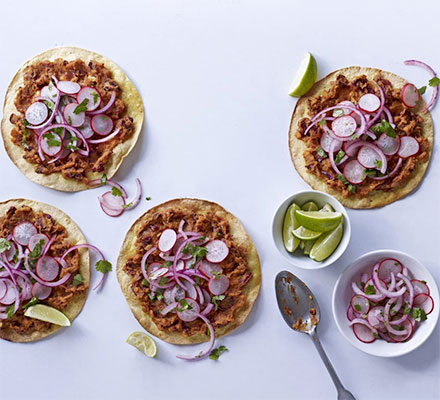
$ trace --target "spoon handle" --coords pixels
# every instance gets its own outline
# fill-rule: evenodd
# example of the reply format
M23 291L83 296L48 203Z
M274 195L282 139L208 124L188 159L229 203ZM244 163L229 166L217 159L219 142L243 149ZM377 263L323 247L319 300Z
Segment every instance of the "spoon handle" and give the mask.
M311 337L314 344L332 379L337 390L338 394L338 400L356 400L354 396L350 392L345 389L336 373L335 369L333 367L322 346L317 333L316 329L311 332Z

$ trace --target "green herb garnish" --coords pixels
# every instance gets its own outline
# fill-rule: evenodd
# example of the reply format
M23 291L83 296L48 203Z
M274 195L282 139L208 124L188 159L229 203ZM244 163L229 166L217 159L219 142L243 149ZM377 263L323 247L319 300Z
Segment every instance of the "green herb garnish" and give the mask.
M166 277L161 277L159 281L159 286L162 286L166 284L167 283L169 279Z
M141 283L144 287L149 287L149 282L144 278Z
M342 159L345 155L345 153L341 148L337 154L335 158L335 163L338 164Z
M217 295L219 296L214 296L212 297L212 301L215 307L215 310L219 309L218 308L218 303L224 300L225 299L225 295Z
M376 291L373 285L369 285L367 286L366 286L365 290L365 294L369 295L373 295L376 294Z
M435 76L434 78L433 76L433 78L429 80L428 84L430 85L428 86L434 87L439 85L440 84L440 80L439 78Z
M382 161L380 160L376 160L375 159L374 164L377 168L381 168L382 166Z
M87 111L87 105L89 100L86 97L81 103L77 105L73 112L77 115L83 112Z
M0 241L0 253L4 253L3 252L11 249L11 244L7 239L3 238L1 238Z
M112 191L111 191L113 196L120 197L122 196L122 194L121 190L116 187L112 187Z
M183 299L179 301L180 307L181 305L180 309L178 306L176 309L179 313L180 312L188 310L192 310L193 306L186 301L188 300Z
M425 310L420 308L414 307L411 312L412 317L418 322L421 322L427 319L426 313Z
M360 312L361 310L361 306L359 304L355 304L354 307L356 311Z
M61 145L61 144L60 140L56 139L53 133L49 132L43 135L43 136L47 141L47 143L49 147L56 147Z
M91 94L93 98L93 104L95 105L97 103L99 96L97 92L91 92Z
M151 197L146 197L146 201L150 201L151 199Z
M209 359L214 360L218 360L218 359L223 352L229 351L226 347L222 345L223 346L219 346L219 347L212 350L209 356Z
M327 158L327 155L324 150L320 147L318 147L317 150L317 154L322 158Z
M23 309L26 309L30 307L39 303L39 302L38 298L34 296L34 297L31 298L28 303L26 303L23 307Z
M8 320L12 319L12 317L14 314L15 305L13 304L8 306L7 306L5 310L6 311Z
M193 246L187 242L181 251L185 254L189 254L195 257L196 259L196 263L202 259L207 253L207 249L205 247L201 246Z
M76 286L77 286L83 283L84 282L84 278L81 273L79 273L75 275L73 281L73 285Z
M112 265L109 261L105 260L99 260L95 265L96 270L104 274L111 271L112 269Z
M101 185L105 185L106 184L107 178L106 174L103 174L101 178Z
M426 92L427 86L423 86L419 88L418 91L420 95L422 95Z
M394 129L387 120L383 119L382 119L380 123L375 125L370 128L370 130L376 134L379 134L384 133L388 136L394 138L396 138L397 135L395 130Z

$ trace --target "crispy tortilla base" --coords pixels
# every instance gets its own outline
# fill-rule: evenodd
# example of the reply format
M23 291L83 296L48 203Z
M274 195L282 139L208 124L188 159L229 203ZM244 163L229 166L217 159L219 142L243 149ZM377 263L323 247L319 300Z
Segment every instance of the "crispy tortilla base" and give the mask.
M291 158L295 167L302 179L310 185L313 189L323 191L332 195L340 201L344 206L355 209L363 209L379 207L389 204L403 197L413 191L421 181L428 166L432 151L434 133L433 122L429 111L421 115L424 120L422 125L423 129L423 135L429 140L429 155L427 161L423 163L419 163L406 181L401 185L391 191L376 191L370 192L368 196L361 198L352 197L344 198L340 192L327 185L324 180L313 174L308 171L305 165L303 154L307 147L305 143L294 136L297 129L298 123L304 117L312 117L308 107L308 100L318 96L330 88L338 75L343 74L350 81L360 75L365 75L371 81L379 74L384 78L389 80L394 88L401 88L406 82L404 79L393 73L374 68L354 66L334 71L316 83L307 95L300 98L296 104L291 120L289 131L289 145Z
M5 97L1 130L5 149L11 159L21 172L34 182L61 191L78 191L92 188L84 183L64 178L61 173L57 172L47 175L35 173L34 166L23 158L25 150L12 142L11 132L14 127L9 120L11 113L20 114L16 108L14 102L18 90L24 83L24 71L27 66L45 60L53 61L59 58L69 61L79 59L87 63L92 60L102 63L112 72L113 78L119 85L121 89L121 99L127 104L127 114L133 118L135 126L135 130L130 138L119 144L113 149L113 153L103 172L110 178L115 174L123 160L133 148L140 134L144 117L144 109L140 95L133 84L126 75L115 63L103 56L85 49L70 47L58 47L46 51L34 57L28 61L18 70L9 86ZM93 173L89 171L86 176L90 179L98 179L103 173Z
M121 248L117 263L117 277L130 309L143 328L155 336L167 342L175 344L194 344L208 341L210 336L199 333L191 336L185 336L177 332L165 332L158 329L151 317L142 310L142 304L133 293L131 289L132 277L122 269L132 254L136 251L135 244L139 228L144 220L150 215L159 212L165 212L169 210L182 210L193 213L204 214L212 212L229 222L231 235L237 245L243 248L247 255L248 268L252 273L252 277L243 289L246 296L245 305L238 311L234 322L214 331L217 337L224 336L232 331L243 323L249 314L256 299L261 285L261 272L259 258L255 246L239 220L219 205L209 201L194 199L174 199L154 207L138 218L128 231Z
M0 203L0 215L4 215L9 208L13 206L17 208L24 206L29 206L35 211L41 211L52 216L54 220L65 228L68 234L67 238L69 239L72 245L86 243L85 238L79 228L72 219L56 207L43 203L31 200L23 199L13 199ZM90 280L90 270L89 253L87 249L80 249L80 272L84 278L84 284L87 285L87 290L83 293L76 295L62 312L72 321L79 314L83 307L87 297ZM32 342L46 337L58 331L61 327L52 324L50 329L46 331L34 331L24 334L18 333L11 329L8 330L0 328L0 338L15 342Z

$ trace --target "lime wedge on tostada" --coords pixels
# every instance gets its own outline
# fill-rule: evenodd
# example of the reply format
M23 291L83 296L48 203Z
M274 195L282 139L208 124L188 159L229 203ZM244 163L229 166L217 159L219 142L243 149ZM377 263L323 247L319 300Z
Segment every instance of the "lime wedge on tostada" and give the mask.
M311 53L307 53L305 58L301 62L298 72L293 81L289 90L289 95L295 97L299 97L307 93L311 89L317 78L318 74L316 61Z
M57 325L65 327L70 326L71 324L70 320L60 311L52 307L46 305L40 304L32 306L27 309L24 315L28 317L51 323Z
M156 356L157 352L157 348L156 344L152 338L143 332L135 331L127 338L126 342L131 345L144 354L152 358Z

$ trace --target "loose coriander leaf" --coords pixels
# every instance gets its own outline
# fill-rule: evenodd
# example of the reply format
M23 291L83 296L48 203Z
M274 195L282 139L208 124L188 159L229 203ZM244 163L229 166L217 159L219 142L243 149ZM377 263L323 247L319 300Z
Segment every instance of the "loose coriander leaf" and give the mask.
M105 185L106 184L107 178L106 174L103 174L101 178L101 185Z
M379 134L384 133L388 136L394 138L397 136L395 131L394 129L388 121L384 119L382 119L380 123L373 126L369 129L374 133Z
M22 133L22 145L28 150L30 148L28 144L27 143L27 139L29 135L29 133L25 126L24 128L23 126Z
M35 264L36 260L41 256L42 251L42 247L43 247L45 243L44 240L40 240L35 246L33 250L28 254L28 260L29 260L31 265Z
M7 239L3 238L1 238L0 241L0 253L4 253L3 252L11 249L11 244Z
M24 118L23 117L23 122L24 126L28 126L31 124Z
M168 278L166 277L161 277L159 281L159 286L163 286L164 285L168 282Z
M47 140L47 143L49 147L56 147L61 145L61 142L55 138L55 136L50 132L47 133L42 136Z
M421 322L427 319L427 317L424 309L423 309L415 307L412 310L411 314L414 319L418 322Z
M215 307L215 310L219 309L218 308L218 303L224 300L225 299L225 295L217 295L219 296L214 296L212 297L212 301Z
M30 301L23 306L23 309L26 309L30 307L39 303L39 302L38 298L34 296L34 297L31 298Z
M75 275L73 281L73 285L76 286L77 286L83 283L84 282L84 278L81 273L79 273Z
M370 177L375 177L376 175L376 170L365 170L365 174Z
M6 311L8 320L12 319L13 314L14 316L14 311L15 305L13 304L8 306L7 306L5 310Z
M356 187L351 184L349 184L348 183L347 188L350 193L355 193L356 191Z
M130 203L122 205L122 208L125 209L131 207L133 204L133 202L130 202Z
M161 268L167 268L173 265L173 262L169 261L165 261L161 264Z
M111 271L112 269L112 265L109 261L105 260L99 260L95 265L96 270L104 274Z
M355 304L354 307L356 311L360 312L361 310L361 306L359 304Z
M317 150L317 154L322 158L327 158L327 155L324 150L320 147L318 147Z
M89 100L86 98L74 109L73 113L77 115L83 112L87 111L87 105Z
M381 168L382 166L382 161L380 160L376 160L375 159L374 164L377 168Z
M141 283L143 286L148 287L149 287L149 282L144 278Z
M72 119L69 115L68 117L68 122L71 126L72 124Z
M345 115L344 110L342 109L335 109L333 112L333 117L339 117Z
M219 346L219 347L212 350L209 356L209 359L214 360L218 360L218 359L223 352L230 351L224 346Z
M205 247L201 246L193 246L188 243L182 248L182 253L186 254L190 254L196 258L197 262L203 258L207 254L207 250Z
M429 80L428 84L430 85L428 86L434 87L439 85L440 84L440 80L439 78L435 76L434 78L433 76L433 78Z
M335 158L335 163L338 164L342 159L345 155L345 153L341 148L337 154Z
M150 201L151 199L151 197L146 197L146 201Z
M54 105L55 107L54 103L46 100L43 100L43 103L46 105L48 109L52 111L54 110Z
M325 125L326 121L325 118L322 118L318 123L319 126L321 126Z
M373 295L376 294L376 291L373 285L369 285L367 286L366 286L365 290L365 294L369 295Z
M426 92L427 86L423 86L418 89L420 95L422 95Z
M186 299L183 299L179 301L180 306L181 306L180 308L178 307L175 309L179 312L185 311L187 310L191 310L193 308L191 304L188 303Z
M349 184L349 183L344 176L345 175L339 174L338 173L337 177L339 180L345 184Z
M149 294L148 292L148 296L152 302L155 298L155 294L154 292L150 292Z
M95 105L97 103L99 96L97 92L91 92L91 94L93 98L93 104Z
M403 313L405 315L410 313L411 310L412 309L407 306L405 306Z
M117 196L122 197L122 193L121 190L116 187L112 187L112 194L113 196Z

